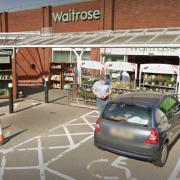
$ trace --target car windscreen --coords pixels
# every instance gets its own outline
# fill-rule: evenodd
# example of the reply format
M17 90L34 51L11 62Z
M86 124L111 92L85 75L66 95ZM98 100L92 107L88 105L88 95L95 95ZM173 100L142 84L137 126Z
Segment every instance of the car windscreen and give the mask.
M102 114L102 119L110 120L115 121L120 121L125 122L129 124L140 125L144 126L148 126L150 124L151 114L152 111L150 107L146 107L138 105L134 105L130 104L113 102L109 102L105 107L105 108Z

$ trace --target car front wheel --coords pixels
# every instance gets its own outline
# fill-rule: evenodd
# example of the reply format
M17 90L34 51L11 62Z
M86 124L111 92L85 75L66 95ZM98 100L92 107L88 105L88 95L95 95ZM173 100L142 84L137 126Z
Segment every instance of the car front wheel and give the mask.
M163 167L166 163L168 156L169 152L167 143L166 142L163 146L158 160L154 162L154 166L155 165L159 167Z

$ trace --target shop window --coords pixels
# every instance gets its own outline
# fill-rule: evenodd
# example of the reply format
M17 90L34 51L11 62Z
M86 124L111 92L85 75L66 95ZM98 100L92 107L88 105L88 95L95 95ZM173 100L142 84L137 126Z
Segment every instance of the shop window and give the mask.
M115 62L124 62L124 56L122 55L105 55L105 62L112 62L110 61Z
M72 51L53 51L53 62L67 62L72 63L76 62L76 56L74 52ZM82 57L83 60L90 60L90 51L84 51ZM79 53L81 52L76 52Z
M0 64L9 63L10 63L10 57L8 56L0 56Z

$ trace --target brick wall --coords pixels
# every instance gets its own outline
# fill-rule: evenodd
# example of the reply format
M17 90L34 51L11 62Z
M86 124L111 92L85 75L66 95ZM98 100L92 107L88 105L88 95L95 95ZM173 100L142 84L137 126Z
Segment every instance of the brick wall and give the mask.
M8 32L8 13L6 12L2 12L4 13L0 13L0 32Z
M49 69L49 64L51 60L51 49L49 48L22 48L18 50L17 57L17 69L18 79L19 83L23 84L24 83L34 84L42 82L45 75L48 75ZM35 68L31 67L34 66ZM33 64L35 65L32 65Z
M117 29L130 29L147 28L151 28L172 27L180 27L180 0L127 0L115 0L115 9L114 24L114 28Z
M84 31L90 31L108 29L127 29L148 28L171 27L180 27L180 0L132 0L97 0L88 2L72 4L50 7L50 6L37 9L28 10L16 12L4 13L0 13L0 31L3 32L34 31L41 30L41 27L48 27L52 25L54 32L61 32ZM62 11L66 12L70 9L74 9L77 11L94 10L96 9L101 10L101 19L92 21L82 21L66 23L58 22L56 23L53 21L51 16L52 12L57 12Z
M14 12L8 13L8 31L11 32L31 31L39 31L43 25L43 16L42 9L36 9L32 10L29 10L17 12Z

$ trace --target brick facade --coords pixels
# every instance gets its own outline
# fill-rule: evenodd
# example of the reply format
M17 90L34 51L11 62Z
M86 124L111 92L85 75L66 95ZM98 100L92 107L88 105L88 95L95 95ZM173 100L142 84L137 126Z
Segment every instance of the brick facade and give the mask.
M108 30L128 29L149 28L172 27L180 27L180 0L134 0L95 0L95 1L57 6L53 7L49 6L36 9L20 11L16 12L8 12L0 13L0 32L13 32L36 31L40 31L42 27L52 27L53 32L68 32ZM19 49L16 60L17 64L17 74L20 82L26 81L30 83L42 81L42 78L48 73L49 63L51 60L51 49L30 48L28 49ZM66 12L70 9L73 9L77 11L100 10L101 12L101 18L97 20L90 20L84 21L80 20L76 22L55 22L52 18L52 12L57 12L61 11ZM100 58L100 53L98 49L93 49L91 53L91 58L96 60ZM35 64L35 69L32 69L31 64Z
M114 29L132 29L147 28L176 27L180 27L180 0L147 0L115 0L115 8L114 25Z
M180 27L180 0L148 0L150 1L144 0L95 0L95 1L57 6L52 7L50 6L44 7L37 9L20 11L16 12L8 12L0 13L0 32L10 32L33 31L39 31L43 27L52 27L55 32L89 31L93 31L113 29L128 29L149 28L172 27ZM66 22L56 23L53 21L51 16L52 12L56 12L61 11L66 12L70 9L74 9L78 11L82 11L93 10L97 9L101 11L101 18L98 20L92 20L73 22Z

